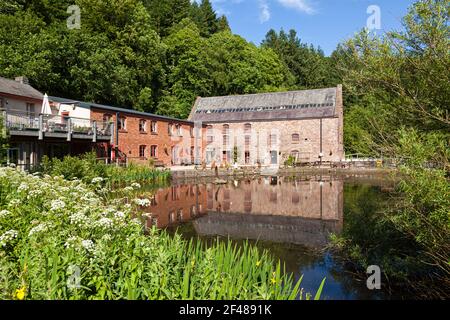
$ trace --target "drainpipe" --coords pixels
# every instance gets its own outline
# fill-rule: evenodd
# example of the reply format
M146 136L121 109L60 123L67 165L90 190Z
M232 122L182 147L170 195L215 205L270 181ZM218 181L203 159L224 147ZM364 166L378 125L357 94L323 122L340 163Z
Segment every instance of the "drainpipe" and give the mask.
M320 120L320 155L319 153L320 161L320 167L322 166L323 150L323 139L322 141L323 135L323 126L322 117Z
M115 149L115 153L116 163L118 166L118 159L119 151L118 147L119 141L119 127L118 125L119 121L119 117L120 113L118 111L116 114L116 119L115 130L116 136Z

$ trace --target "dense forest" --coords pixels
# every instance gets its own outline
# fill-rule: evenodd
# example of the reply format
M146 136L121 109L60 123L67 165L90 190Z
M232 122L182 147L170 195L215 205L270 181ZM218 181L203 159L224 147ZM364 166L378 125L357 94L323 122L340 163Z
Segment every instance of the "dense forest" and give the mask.
M328 60L320 50L301 43L293 30L288 34L271 30L263 44L259 47L232 33L225 16L218 16L214 11L209 0L198 2L187 0L75 0L47 0L19 1L2 0L1 4L0 45L2 53L0 57L0 75L9 78L26 74L36 88L54 95L154 112L184 118L188 115L196 96L226 95L327 86L333 83L327 76ZM75 2L81 9L81 29L68 29L66 25L67 7Z

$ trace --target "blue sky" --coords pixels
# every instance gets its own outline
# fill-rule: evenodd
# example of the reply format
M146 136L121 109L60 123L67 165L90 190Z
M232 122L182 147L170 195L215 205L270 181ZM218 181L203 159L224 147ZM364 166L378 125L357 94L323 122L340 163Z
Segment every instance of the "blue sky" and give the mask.
M380 8L381 18L381 32L394 29L401 29L401 18L407 13L407 9L415 0L211 0L214 8L219 14L226 14L233 32L258 45L265 36L268 30L272 28L278 31L282 28L287 31L292 28L296 30L302 42L311 43L322 48L327 56L332 53L339 42L349 38L355 33L366 26L366 22L370 15L366 12L369 6L376 5Z

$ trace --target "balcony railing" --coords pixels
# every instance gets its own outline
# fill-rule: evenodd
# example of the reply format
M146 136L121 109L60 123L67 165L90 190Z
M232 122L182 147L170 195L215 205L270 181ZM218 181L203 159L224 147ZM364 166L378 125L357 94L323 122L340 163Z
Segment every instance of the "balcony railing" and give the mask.
M48 133L63 134L67 134L67 140L70 141L73 135L82 135L91 138L95 142L97 138L113 137L113 123L109 122L99 122L84 118L80 118L57 115L46 115L40 114L38 115L22 111L12 110L3 110L0 114L3 119L5 126L9 131L32 132L32 131L37 132L40 140Z

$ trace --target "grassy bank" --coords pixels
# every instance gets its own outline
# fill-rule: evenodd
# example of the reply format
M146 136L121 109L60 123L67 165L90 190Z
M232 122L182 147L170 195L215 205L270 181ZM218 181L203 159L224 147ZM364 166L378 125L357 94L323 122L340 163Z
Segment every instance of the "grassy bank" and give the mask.
M62 160L56 158L52 159L44 157L41 166L36 171L54 176L62 176L66 179L70 180L75 178L81 180L86 183L90 183L95 178L101 177L109 186L118 185L129 184L133 182L147 183L157 185L163 184L169 182L171 178L170 170L160 170L147 166L131 164L126 167L122 167L113 165L107 165L97 161L95 153L88 153L80 157L65 156Z
M152 230L148 236L143 233L141 219L133 217L137 205L146 205L140 200L127 205L120 199L106 201L102 195L105 191L94 178L94 183L87 184L77 179L69 181L59 176L28 174L9 168L0 168L0 299L294 299L300 295L300 282L294 284L291 275L284 274L283 268L266 253L248 245L239 250L231 244L218 244L208 248L182 240L179 236L171 237L162 231Z

